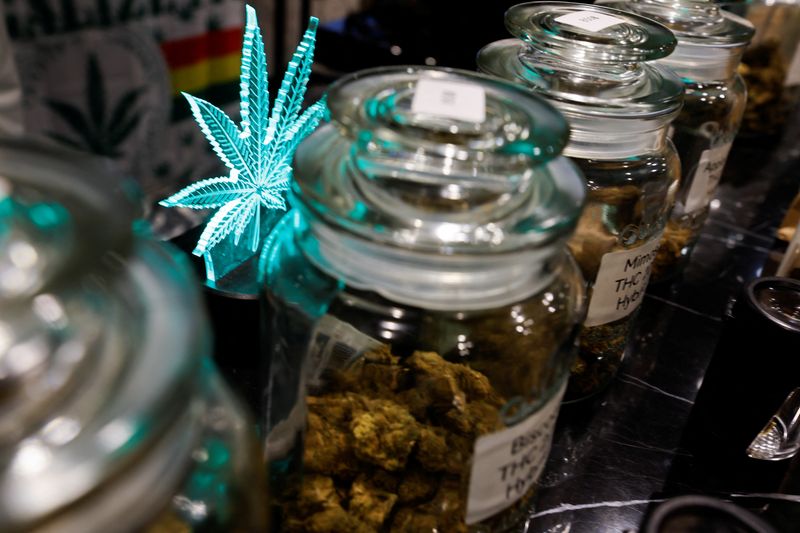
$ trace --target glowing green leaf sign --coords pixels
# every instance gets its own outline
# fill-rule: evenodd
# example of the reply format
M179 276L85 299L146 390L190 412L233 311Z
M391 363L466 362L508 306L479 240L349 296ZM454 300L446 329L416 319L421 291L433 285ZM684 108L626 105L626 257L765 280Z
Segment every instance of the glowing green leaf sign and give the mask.
M326 110L324 98L300 113L312 66L316 31L318 19L311 17L308 27L289 64L270 113L266 56L255 10L246 6L247 19L243 43L240 86L242 127L237 126L224 112L208 102L185 93L195 118L218 156L230 170L228 177L216 177L196 182L159 203L163 206L217 210L204 229L193 252L205 258L207 279L215 281L255 254L261 242L264 217L272 217L274 210L284 211L286 207L284 196L292 174L291 161L298 144L317 127Z

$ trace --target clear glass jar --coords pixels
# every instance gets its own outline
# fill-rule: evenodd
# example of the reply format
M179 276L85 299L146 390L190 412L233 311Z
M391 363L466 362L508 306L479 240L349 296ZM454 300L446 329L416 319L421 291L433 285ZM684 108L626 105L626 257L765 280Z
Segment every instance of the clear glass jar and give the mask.
M100 163L83 156L20 142L0 142L0 390L0 531L71 532L169 532L192 531L249 532L266 530L265 482L252 422L223 384L210 362L208 333L194 277L183 259L140 231L133 235L134 205Z
M680 189L653 266L652 278L654 282L673 278L685 266L709 212L709 208L725 166L729 151L739 129L747 100L746 86L737 70L743 51L753 35L753 26L746 20L724 11L712 0L631 0L624 2L612 2L607 5L634 12L653 19L670 28L679 40L675 52L659 62L680 76L685 86L684 107L673 123L670 136L678 151L682 167Z
M567 118L571 127L571 139L564 152L582 169L588 184L587 204L569 246L591 287L587 317L580 335L580 346L566 398L579 399L598 392L612 379L624 357L636 311L647 287L650 263L673 202L679 171L679 162L666 130L681 106L681 81L662 67L651 65L651 61L668 55L676 43L668 29L639 16L603 7L555 2L537 2L514 6L506 13L506 26L517 38L490 43L478 53L479 70L519 83L550 100Z
M578 169L559 154L568 137L566 122L550 105L504 82L469 72L419 67L366 70L338 81L328 92L332 122L320 128L298 148L292 190L294 210L287 215L266 245L262 263L272 318L269 328L272 340L268 451L279 476L284 531L492 531L505 529L526 515L549 448L554 424L574 352L576 331L583 314L585 284L566 247L586 195Z
M721 8L746 18L755 27L755 35L743 53L738 69L744 80L748 91L747 103L741 126L741 133L753 136L767 136L780 133L790 112L800 99L800 0L725 0L718 3Z

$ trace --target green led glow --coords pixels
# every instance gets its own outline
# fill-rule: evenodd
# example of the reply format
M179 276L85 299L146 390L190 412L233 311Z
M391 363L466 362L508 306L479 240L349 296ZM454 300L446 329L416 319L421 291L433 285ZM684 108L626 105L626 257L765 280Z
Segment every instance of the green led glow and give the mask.
M272 227L264 221L275 222L274 212L287 210L285 196L292 175L291 162L298 144L315 129L327 111L324 98L300 113L312 67L318 19L313 17L290 62L270 113L266 56L255 10L246 5L246 28L243 42L240 87L241 126L237 126L223 111L206 101L183 93L190 105L194 116L215 152L230 170L229 175L198 181L159 203L163 206L217 210L204 229L193 253L206 258L206 276L211 281L216 281L255 254L261 245L263 233ZM224 240L227 244L215 249Z

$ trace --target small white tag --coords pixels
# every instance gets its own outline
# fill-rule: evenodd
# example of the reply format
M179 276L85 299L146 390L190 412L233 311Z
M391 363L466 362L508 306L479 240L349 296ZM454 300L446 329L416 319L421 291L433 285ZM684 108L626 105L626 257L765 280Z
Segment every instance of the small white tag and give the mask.
M566 386L566 381L560 389L550 400L531 416L510 428L480 437L475 441L473 463L471 471L465 522L470 525L485 519L507 508L523 497L538 480L548 457L558 411Z
M641 246L630 250L608 253L603 256L592 290L592 294L584 326L589 327L610 323L625 317L632 313L642 301L650 276L650 266L655 256L661 236L660 231L657 236Z
M556 18L555 21L589 31L596 32L618 24L624 23L625 20L612 16L591 11L576 11Z
M485 121L486 116L485 107L485 92L481 87L464 83L426 79L418 81L412 103L411 109L413 113L428 114L440 117L450 118L467 122L481 123Z
M711 200L718 186L732 142L731 142L703 151L692 178L688 194L685 201L684 212L689 213L705 208Z

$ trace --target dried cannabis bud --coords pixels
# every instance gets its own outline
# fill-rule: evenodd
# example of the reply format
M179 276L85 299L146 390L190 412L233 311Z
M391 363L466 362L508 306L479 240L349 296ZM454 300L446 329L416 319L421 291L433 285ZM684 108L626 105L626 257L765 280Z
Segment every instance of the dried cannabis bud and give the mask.
M694 245L699 237L698 228L681 226L678 221L670 220L667 224L651 268L651 276L654 282L666 280L675 275L681 266L687 259L688 252Z
M456 532L466 531L464 502L473 445L478 436L503 429L498 409L506 402L493 388L486 376L464 365L451 363L433 352L417 352L402 360L384 348L368 353L352 368L331 373L330 392L309 397L304 453L305 473L296 491L285 503L285 530L314 532L441 531Z

